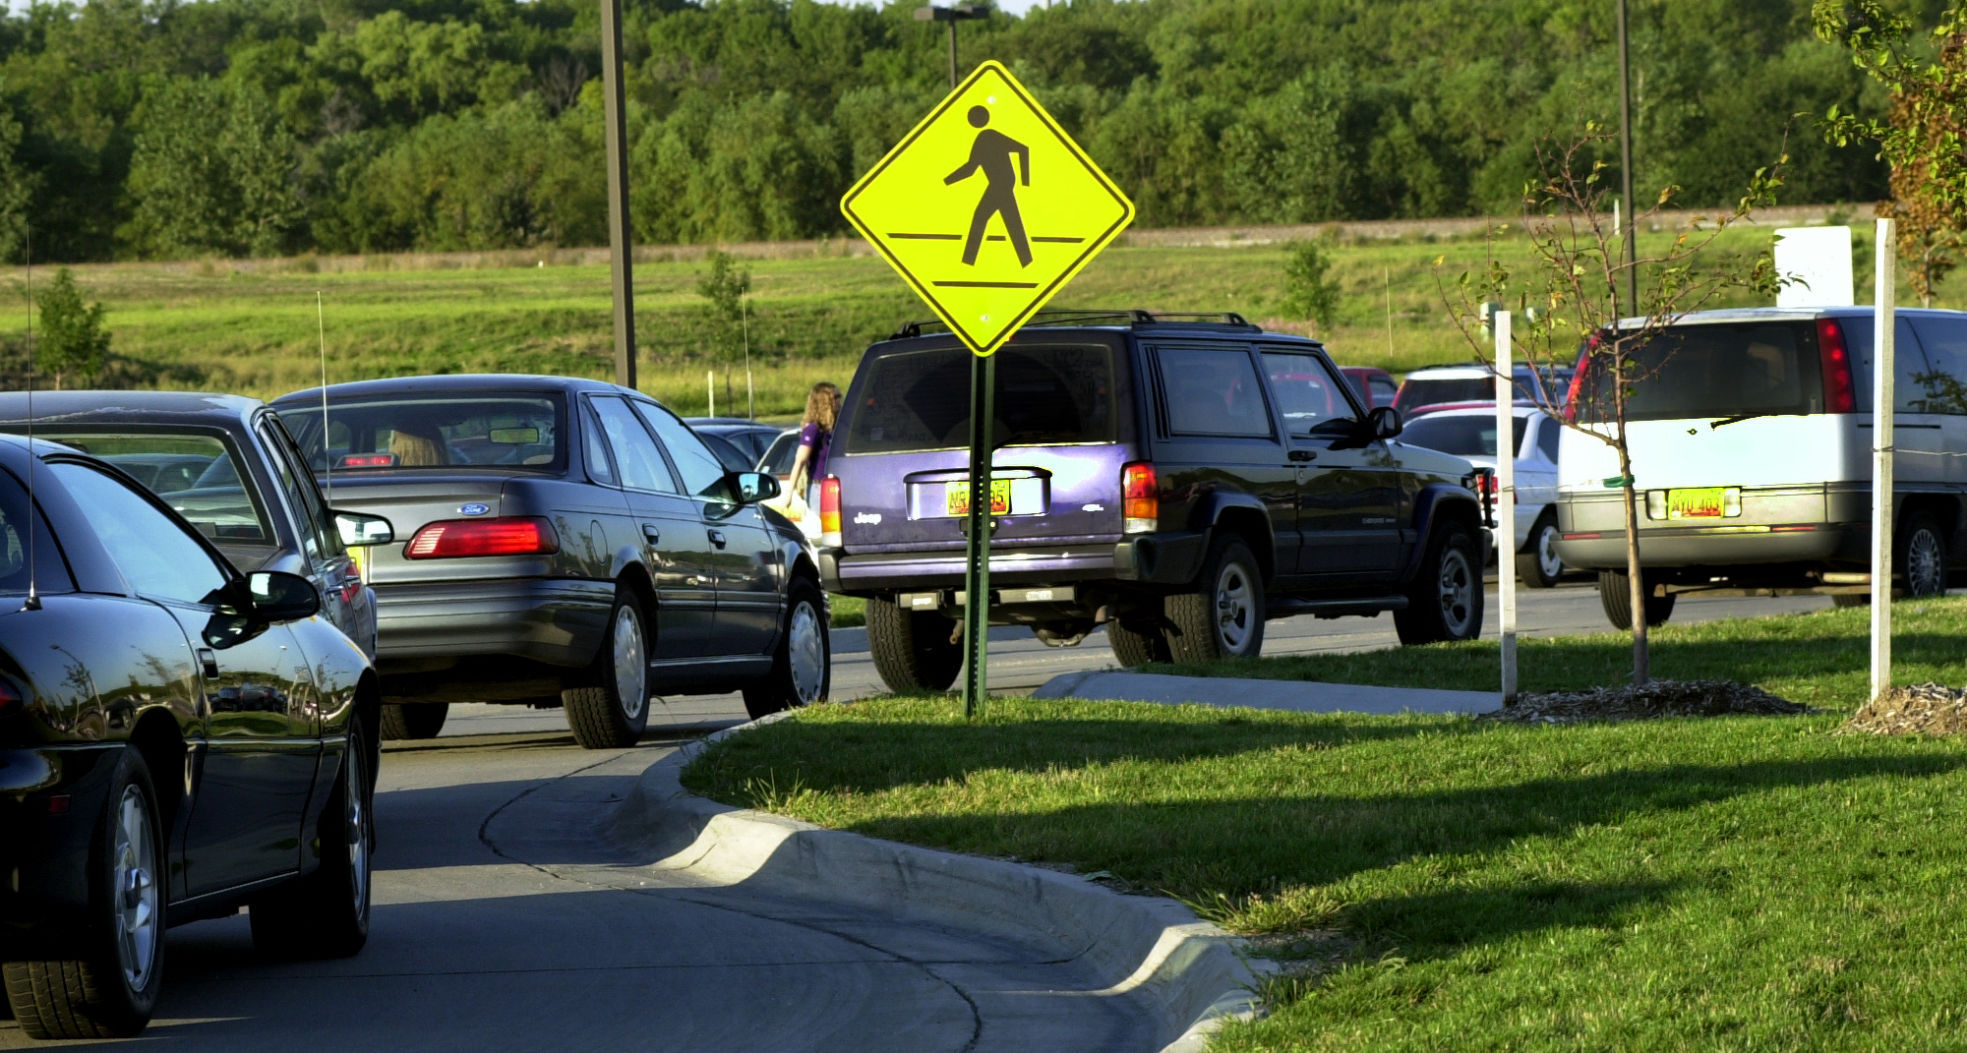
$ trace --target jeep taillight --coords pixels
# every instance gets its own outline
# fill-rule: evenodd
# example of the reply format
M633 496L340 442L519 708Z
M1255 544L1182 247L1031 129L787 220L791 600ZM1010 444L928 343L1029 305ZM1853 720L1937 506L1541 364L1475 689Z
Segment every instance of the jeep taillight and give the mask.
M405 547L404 556L409 559L551 554L559 550L557 535L548 520L538 517L502 517L482 520L474 519L438 521L428 524L419 530Z
M1819 351L1826 413L1850 413L1855 411L1855 395L1848 350L1841 324L1837 320L1825 318L1817 321Z
M819 544L824 547L837 548L842 546L841 513L841 485L837 476L829 476L822 481L820 491L820 520L821 528Z
M1124 533L1154 532L1158 525L1158 496L1156 472L1153 463L1135 462L1124 465L1122 474Z

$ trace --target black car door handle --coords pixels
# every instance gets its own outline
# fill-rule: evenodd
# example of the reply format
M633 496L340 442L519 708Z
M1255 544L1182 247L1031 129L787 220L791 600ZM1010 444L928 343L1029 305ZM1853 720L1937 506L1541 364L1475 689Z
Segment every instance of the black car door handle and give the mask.
M1290 460L1294 461L1303 462L1311 461L1316 459L1316 452L1308 449L1291 449L1288 454Z
M645 537L650 544L658 544L660 541L660 530L654 526L649 524L645 524L641 527Z
M215 678L221 674L216 661L214 652L206 648L198 648L196 653L201 663L204 676Z
M717 530L709 530L707 533L709 539L714 546L720 549L724 548L726 544L726 539L723 533Z

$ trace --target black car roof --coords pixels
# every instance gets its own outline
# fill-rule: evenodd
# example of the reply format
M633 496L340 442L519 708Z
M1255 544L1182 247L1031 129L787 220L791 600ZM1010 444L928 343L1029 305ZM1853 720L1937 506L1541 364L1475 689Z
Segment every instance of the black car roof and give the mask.
M60 427L72 423L165 425L215 427L245 424L262 404L258 399L233 395L164 391L45 391L32 394L33 422L38 426ZM0 424L24 425L28 420L28 395L21 392L0 393Z
M598 392L634 394L633 390L605 381L574 377L527 374L443 374L356 381L330 385L326 390L330 399L400 394L407 392L457 394L525 391L542 392ZM288 408L298 403L312 401L318 403L323 394L320 386L290 393L273 400L275 407Z
M1260 336L1265 339L1323 348L1320 341L1294 334L1268 331L1231 312L1208 314L1160 314L1137 310L1045 310L1019 329L1006 346L1061 333L1095 332L1195 339L1234 337L1247 339ZM940 347L957 340L940 322L909 322L900 327L894 334L872 346L906 342Z

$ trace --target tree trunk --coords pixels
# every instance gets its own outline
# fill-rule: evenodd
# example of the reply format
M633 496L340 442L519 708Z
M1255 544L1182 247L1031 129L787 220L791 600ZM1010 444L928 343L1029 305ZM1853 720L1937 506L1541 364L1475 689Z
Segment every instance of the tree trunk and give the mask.
M1647 605L1651 590L1650 584L1643 579L1640 559L1638 514L1636 492L1624 424L1621 420L1617 447L1622 483L1629 595L1632 614L1633 656L1632 682L1636 687L1648 684L1650 676Z

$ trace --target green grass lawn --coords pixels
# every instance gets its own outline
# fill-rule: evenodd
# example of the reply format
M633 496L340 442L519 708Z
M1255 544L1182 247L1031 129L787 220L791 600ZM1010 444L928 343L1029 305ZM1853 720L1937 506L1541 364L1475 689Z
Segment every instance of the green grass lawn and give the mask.
M73 268L84 299L103 303L114 344L102 386L214 390L269 398L319 382L324 341L330 382L425 373L512 371L612 377L611 292L607 266L581 262L577 254L540 250L467 258L418 256L94 265ZM1474 351L1448 322L1439 283L1482 268L1491 248L1480 236L1408 236L1331 242L1332 278L1341 291L1337 317L1318 327L1282 314L1284 245L1229 241L1211 247L1116 244L1091 263L1052 305L1196 312L1235 311L1272 329L1310 333L1326 341L1342 364L1380 365L1400 373L1420 364L1471 359ZM882 260L823 241L792 254L744 261L753 274L748 322L756 410L762 417L796 416L812 383L823 379L846 385L866 345L931 314ZM737 332L719 328L695 285L706 264L661 251L635 265L640 386L686 415L706 412L714 389L719 413L744 412L747 402ZM13 268L0 275L0 312L0 384L24 384L25 273ZM1732 230L1722 248L1736 254L1768 250L1769 230ZM1527 266L1526 243L1499 241L1497 252Z
M1219 1035L1212 1049L1880 1049L1956 1047L1967 1012L1967 855L1956 844L1967 823L1967 748L1952 740L1838 734L1844 713L1564 726L1503 725L1458 718L1331 716L1071 700L991 699L979 721L964 723L956 699L936 696L819 707L719 744L685 775L693 791L845 829L977 854L1058 862L1173 895L1301 966L1268 988L1273 1014ZM1654 661L1661 676L1725 673L1785 696L1848 710L1865 690L1862 610L1675 628L1661 634ZM1967 683L1967 599L1899 605L1900 679ZM1584 687L1618 680L1616 637L1537 641L1536 686ZM1462 683L1494 643L1360 655L1358 669L1384 668L1387 682ZM1305 673L1340 680L1342 655Z

